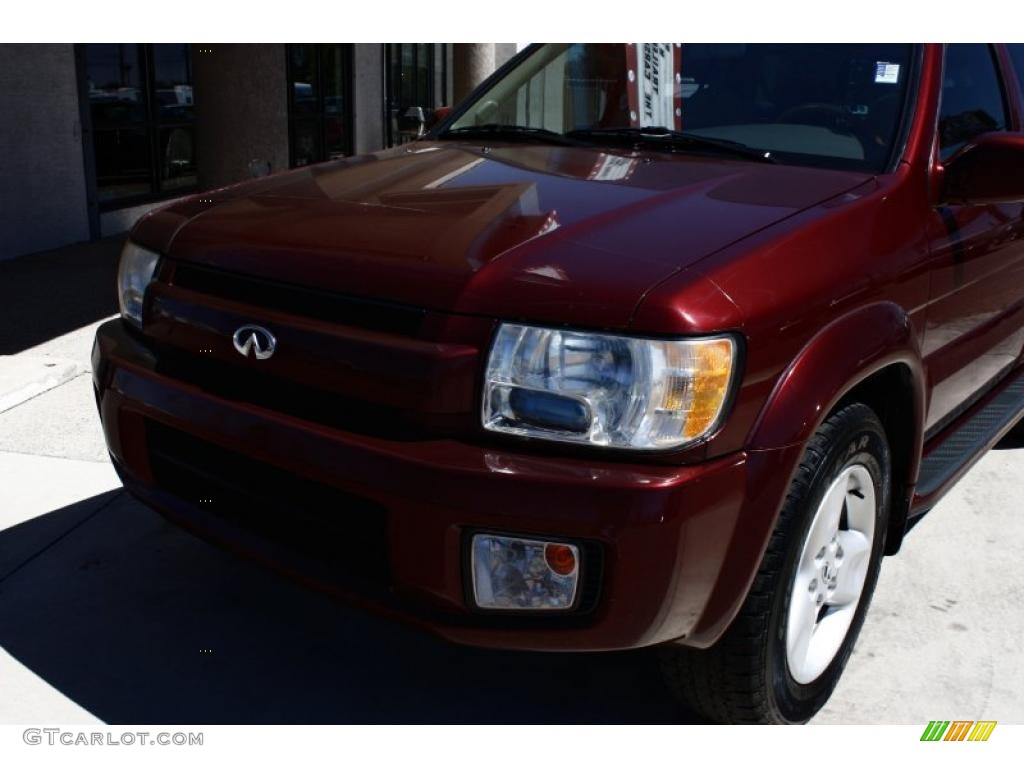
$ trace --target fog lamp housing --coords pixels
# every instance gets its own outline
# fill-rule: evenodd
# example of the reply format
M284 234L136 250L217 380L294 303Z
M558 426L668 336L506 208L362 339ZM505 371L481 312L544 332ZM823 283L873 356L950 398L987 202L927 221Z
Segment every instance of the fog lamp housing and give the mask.
M535 539L485 533L472 535L470 551L473 599L476 607L485 610L524 611L570 611L577 607L581 570L581 551L579 546L564 541Z

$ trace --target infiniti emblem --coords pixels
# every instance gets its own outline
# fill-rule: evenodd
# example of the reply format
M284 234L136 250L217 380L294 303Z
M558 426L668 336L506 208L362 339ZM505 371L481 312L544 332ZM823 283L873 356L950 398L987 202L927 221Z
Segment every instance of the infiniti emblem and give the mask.
M269 330L257 325L245 325L236 330L233 336L233 344L236 350L244 357L249 357L251 351L257 360L263 360L269 358L274 354L277 342L274 336Z

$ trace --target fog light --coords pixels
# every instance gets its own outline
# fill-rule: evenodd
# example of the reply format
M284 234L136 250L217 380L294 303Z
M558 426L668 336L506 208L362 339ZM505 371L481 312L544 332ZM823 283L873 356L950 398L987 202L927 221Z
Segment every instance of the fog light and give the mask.
M568 544L485 534L473 536L471 552L474 596L477 607L492 609L519 610L570 610L575 604L579 572L579 547Z

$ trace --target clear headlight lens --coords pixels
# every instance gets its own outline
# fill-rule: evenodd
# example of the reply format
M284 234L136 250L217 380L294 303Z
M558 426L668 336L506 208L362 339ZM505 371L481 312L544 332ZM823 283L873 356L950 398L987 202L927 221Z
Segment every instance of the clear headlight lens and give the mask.
M159 259L159 254L141 247L128 240L122 250L118 272L118 291L121 316L141 327L143 302L146 290L155 272Z
M499 329L489 358L486 375L482 417L486 430L561 441L634 449L672 449L700 439L716 428L731 387L736 355L736 341L726 336L703 339L662 340L504 324Z

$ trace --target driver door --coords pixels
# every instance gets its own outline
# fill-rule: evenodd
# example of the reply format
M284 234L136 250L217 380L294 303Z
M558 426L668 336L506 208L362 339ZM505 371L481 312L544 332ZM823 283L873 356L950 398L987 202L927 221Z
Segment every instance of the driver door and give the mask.
M932 256L931 296L923 351L932 389L926 427L933 433L986 391L1020 357L1024 335L1024 204L998 205L941 205L930 211L928 234ZM1006 88L992 46L981 44L949 44L946 53L939 126L939 162L947 160L972 138L986 132L1018 129L1020 117L1010 114Z

